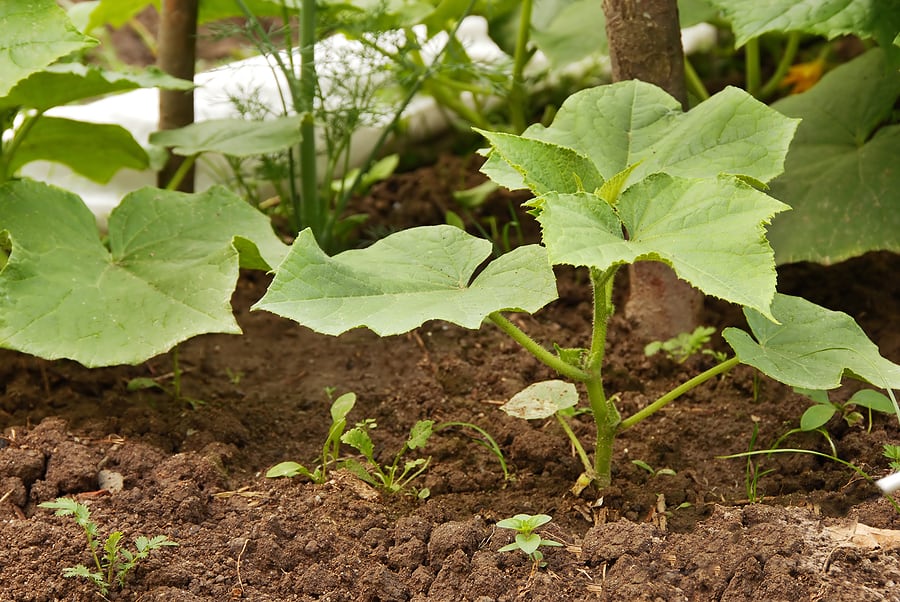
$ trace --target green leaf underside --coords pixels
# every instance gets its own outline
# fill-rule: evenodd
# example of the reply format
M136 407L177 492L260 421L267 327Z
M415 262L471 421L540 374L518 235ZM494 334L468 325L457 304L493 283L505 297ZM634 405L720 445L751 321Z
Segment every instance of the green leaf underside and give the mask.
M774 379L791 386L811 389L826 390L838 387L844 374L867 381L875 386L887 389L900 389L900 367L881 356L878 349L849 315L823 308L801 298L776 294L772 306L772 313L781 324L773 323L757 312L746 308L744 312L755 339L741 329L728 328L723 331L723 336L736 353L741 362L753 366Z
M555 279L544 249L536 244L521 247L491 262L472 281L474 271L491 254L491 244L450 225L414 228L396 233L364 249L347 251L330 258L319 248L309 230L301 232L284 261L275 271L276 275L266 294L253 308L266 310L294 320L320 333L336 335L356 327L367 327L382 336L405 333L432 319L444 320L468 328L478 328L489 313L506 309L519 309L533 313L557 297Z
M55 117L41 116L17 150L10 162L10 167L14 171L33 161L44 160L64 164L76 172L98 183L105 184L122 168L142 170L149 166L149 158L144 148L140 146L129 132L119 125L90 123Z
M76 63L65 63L50 66L46 70L34 73L25 79L16 84L5 98L0 98L0 107L19 106L35 109L42 112L53 107L67 104L76 101L112 93L147 87L156 87L185 90L193 87L193 83L170 76L152 66L140 73L121 73L83 65Z
M516 183L516 177L508 171L510 165L526 177L533 172L541 173L542 155L526 161L533 139L569 149L591 161L602 178L609 179L632 165L639 163L628 179L631 184L657 172L689 178L714 178L721 173L745 175L765 183L781 173L785 155L798 121L779 114L738 88L727 88L687 113L683 113L678 102L656 86L638 81L630 81L583 90L569 97L563 104L550 127L535 124L528 128L519 140L518 156L513 157L507 147L495 149L481 170L506 187ZM508 163L507 168L497 167L502 162Z
M49 359L69 358L89 367L138 363L166 351L182 340L207 332L240 332L231 312L229 301L237 278L239 256L232 242L237 235L258 242L257 257L266 257L269 265L275 265L286 250L271 230L267 219L232 193L217 187L197 196L146 188L127 195L109 218L109 251L101 244L93 215L76 195L31 180L7 182L0 189L0 227L7 232L13 250L0 276L0 345Z
M789 208L785 205L730 176L704 180L676 178L658 173L632 186L621 195L616 210L598 196L586 193L570 194L547 194L531 202L540 212L537 218L543 228L543 237L552 263L594 267L605 270L614 265L643 260L663 261L673 267L678 276L708 294L736 303L752 307L767 315L776 282L773 254L764 236L763 225L776 213Z
M523 174L529 188L537 194L543 194L550 191L563 192L593 191L603 185L603 179L590 160L573 150L555 144L499 132L491 132L476 130L484 136L510 165Z
M741 0L709 0L723 11L725 19L730 22L734 31L736 48L742 46L749 40L770 32L781 33L795 31L821 35L831 39L841 35L852 34L864 38L877 38L881 44L890 44L900 30L900 0L874 0L870 1L852 0L769 0L765 2L748 2Z
M573 383L557 380L550 380L532 384L515 395L505 404L500 408L506 413L514 417L531 420L548 418L561 410L575 406L578 401L578 393Z
M278 152L300 143L301 138L300 129L302 117L295 115L264 121L252 121L238 118L210 120L195 123L179 129L155 132L150 137L150 143L172 148L176 154L188 156L204 152L214 152L237 157L245 157Z
M8 0L0 3L0 97L5 96L16 83L33 73L41 70L65 55L95 45L97 41L82 34L72 25L65 12L57 4L55 0L38 0L18 1Z
M777 263L812 261L830 264L874 250L900 251L900 171L897 167L900 154L900 125L880 126L891 114L900 93L900 73L888 67L883 52L876 49L830 72L810 91L781 100L772 106L785 114L803 119L791 147L783 175L772 182L771 194L791 205L796 210L774 220L769 236L775 250Z

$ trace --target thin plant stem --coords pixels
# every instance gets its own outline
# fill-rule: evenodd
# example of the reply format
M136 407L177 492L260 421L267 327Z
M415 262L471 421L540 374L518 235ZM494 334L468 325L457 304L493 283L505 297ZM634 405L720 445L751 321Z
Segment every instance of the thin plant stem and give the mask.
M176 344L172 350L173 376L173 393L176 400L181 400L181 377L182 371L180 366L179 357L180 345Z
M760 71L760 59L759 38L752 38L745 44L745 68L746 86L747 92L756 97L759 95L759 91L761 78Z
M674 400L712 378L728 371L738 365L740 361L736 356L722 362L685 382L642 409L621 422L619 426L620 431L630 428L664 407Z
M9 180L13 174L9 172L9 167L14 157L17 150L27 136L30 131L36 124L38 120L42 117L43 113L38 112L34 114L26 116L10 142L3 150L3 155L0 159L0 169L2 169L2 173L0 173L0 183Z
M568 422L557 411L554 415L569 439L582 463L586 473L593 478L594 476L594 468L587 453L586 452Z
M573 380L583 382L591 379L591 375L583 370L566 362L543 347L532 339L499 312L492 312L488 317L492 322L539 360L562 375Z
M762 86L758 96L761 99L766 99L773 95L778 88L793 62L799 48L800 36L800 32L791 32L788 37L786 45L775 71L768 81Z
M510 117L515 133L519 133L525 130L527 126L525 111L525 107L527 99L524 83L524 68L529 56L527 49L530 33L532 6L532 0L523 0L520 6L520 16L514 52L514 59L511 86L509 93Z
M685 56L684 62L686 82L689 92L698 98L701 102L707 100L710 96L710 95L704 84L687 56Z
M195 163L198 156L198 154L193 154L184 159L173 174L165 189L170 191L177 190L182 181L186 176Z
M792 448L782 448L778 449L759 450L744 452L723 456L717 456L721 459L733 459L765 454L768 455L775 453L793 453L808 454L828 459L839 463L851 469L868 482L874 484L874 479L861 468L850 462L842 459L837 456L811 450ZM896 512L900 513L900 506L892 496L884 492L884 495L892 505Z
M313 113L317 82L315 55L316 31L316 0L302 0L301 21L299 42L300 56L300 94L299 103L303 111L301 126L300 159L300 176L301 180L300 211L303 227L310 227L323 246L330 247L330 234L324 230L324 212L318 190L315 127Z

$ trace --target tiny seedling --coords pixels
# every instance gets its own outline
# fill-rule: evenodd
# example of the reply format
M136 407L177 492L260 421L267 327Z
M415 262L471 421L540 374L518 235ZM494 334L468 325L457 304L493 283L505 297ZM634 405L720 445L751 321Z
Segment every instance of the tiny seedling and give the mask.
M496 523L497 527L516 530L515 541L502 547L497 551L504 552L520 550L531 558L536 566L545 566L543 553L538 549L542 546L561 547L563 544L553 540L544 539L538 534L534 532L537 528L551 521L551 516L544 514L532 515L518 514L513 517L501 520Z
M366 419L342 435L340 440L358 451L364 457L365 463L353 458L344 459L340 464L362 480L389 493L397 493L405 489L411 481L424 472L430 462L430 458L420 458L404 461L401 466L401 461L406 452L424 447L432 434L434 422L430 420L423 420L416 423L410 431L408 439L394 457L393 462L389 465L382 465L374 458L374 445L368 432L378 427L373 419ZM426 487L417 492L417 497L424 500L430 493Z
M900 445L884 444L883 449L883 456L889 460L889 464L892 470L900 472Z
M869 389L864 389L856 392L844 403L830 401L826 391L795 388L795 391L809 398L816 403L806 410L801 417L800 424L801 430L806 431L816 430L824 426L834 415L839 414L850 428L860 424L864 421L864 417L855 407L867 407L870 431L872 423L872 411L888 414L894 414L894 406L888 397L876 391Z
M713 327L699 326L691 333L685 332L665 341L654 341L646 345L644 351L646 356L652 356L661 351L669 358L679 363L683 363L694 354L701 353L719 358L716 351L702 348L710 341L710 335L716 331ZM726 358L722 357L720 361Z
M123 588L128 573L142 560L148 557L150 552L165 546L179 545L162 534L151 538L140 536L134 540L136 553L124 548L122 542L123 532L117 531L112 533L101 543L98 526L90 519L90 513L87 507L71 498L62 497L50 502L40 503L40 507L55 509L58 516L72 516L76 522L83 530L94 561L96 572L81 564L63 569L63 576L68 577L79 577L88 579L96 586L104 598L112 587Z
M669 468L654 469L650 464L640 459L634 459L631 463L648 472L652 476L660 476L664 475L669 476L673 476L677 474L673 469Z
M311 470L296 462L290 461L282 462L269 469L266 474L268 478L303 476L318 484L324 483L327 479L328 467L339 460L340 445L347 423L347 415L355 405L356 399L355 393L349 392L340 396L332 402L330 409L332 420L322 451L319 464ZM334 388L328 387L325 393L332 399Z
M157 389L164 392L178 402L183 402L189 404L194 411L207 403L202 400L185 396L182 393L181 380L184 371L181 367L179 359L179 351L180 347L177 345L171 350L172 364L172 372L155 378L143 377L139 377L129 380L126 386L128 391L137 391L151 389ZM161 381L171 379L172 383L171 388L164 386Z

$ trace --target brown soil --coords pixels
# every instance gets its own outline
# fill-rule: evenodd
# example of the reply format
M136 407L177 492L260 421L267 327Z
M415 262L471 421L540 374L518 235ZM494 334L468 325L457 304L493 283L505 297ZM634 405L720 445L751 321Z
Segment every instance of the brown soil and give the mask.
M333 339L248 307L263 294L267 278L249 273L242 278L233 302L244 336L200 336L181 346L184 395L205 401L194 408L157 390L127 391L127 382L134 377L164 377L173 368L169 356L139 366L89 370L70 362L48 362L8 351L0 352L0 601L100 600L89 582L62 577L62 568L92 561L77 525L35 505L65 494L87 503L102 534L121 529L129 542L137 536L165 534L180 544L153 553L109 600L391 601L766 600L900 600L900 552L889 532L877 548L871 539L849 537L853 528L900 529L900 517L872 485L840 464L808 455L783 455L761 460L760 503L749 504L744 461L716 457L747 450L756 426L759 449L795 426L808 401L744 367L700 388L623 435L617 443L613 487L576 497L567 491L581 471L556 422L526 422L506 416L496 406L531 382L553 375L492 327L473 332L435 321L407 335L382 339L361 329ZM349 421L377 420L373 436L381 461L390 461L416 420L467 421L489 430L512 465L512 479L505 482L498 462L464 430L453 428L436 433L423 453L432 458L429 468L404 495L381 494L345 473L333 473L326 484L263 477L268 467L286 459L314 465L330 423L326 386L360 397ZM872 254L834 267L794 266L781 271L781 289L853 314L891 360L900 362L900 257L889 254ZM627 323L617 316L611 324L607 391L620 393L627 414L712 363L706 355L680 365L661 357L645 358ZM438 165L378 185L364 206L390 226L439 220L457 183L474 181L464 161L446 159ZM515 316L520 325L544 344L584 345L588 333L589 301L583 273L561 270L560 299L535 317ZM896 417L875 415L871 425L849 427L837 417L827 425L840 455L877 478L888 472L881 445L900 441ZM554 517L542 534L566 545L546 550L546 567L535 567L523 553L498 551L512 536L494 523L517 513L545 513ZM710 302L706 319L719 327L739 321L738 311ZM827 451L823 437L806 435L789 438L790 446ZM124 489L101 489L100 470L123 476ZM591 435L590 417L580 416L574 427L587 445ZM630 460L676 472L653 476ZM431 494L424 502L413 494L427 486ZM852 387L833 395L846 400Z

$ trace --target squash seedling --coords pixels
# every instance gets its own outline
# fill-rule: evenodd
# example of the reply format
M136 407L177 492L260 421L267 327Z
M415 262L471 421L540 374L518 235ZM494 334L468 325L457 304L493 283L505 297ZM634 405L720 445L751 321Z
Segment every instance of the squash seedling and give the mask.
M507 552L519 549L531 559L536 567L542 567L546 565L543 561L543 553L538 549L543 546L560 547L564 544L553 540L545 539L533 531L553 520L551 516L544 514L532 515L518 514L513 517L501 520L496 523L497 527L516 530L515 541L500 548L498 552Z
M476 330L486 318L562 378L531 384L502 407L509 414L534 421L555 417L571 442L584 469L573 490L577 492L592 484L602 489L611 483L614 439L692 389L744 363L787 385L820 390L837 388L846 374L887 390L895 413L900 417L891 389L900 388L900 367L884 359L853 319L800 298L777 293L774 254L765 237L765 224L788 207L759 189L780 172L797 123L734 88L727 88L685 114L677 101L652 84L630 81L580 91L564 102L550 127L534 124L519 136L496 132L481 132L492 145L482 171L508 189L528 188L535 196L526 204L542 227L542 244L523 245L484 265L493 245L451 226L420 227L398 232L367 247L328 257L308 230L299 234L264 297L254 306L292 319L320 333L335 335L363 325L381 336L401 334L437 318ZM603 385L608 322L613 313L613 287L619 267L640 261L659 261L671 266L680 277L707 294L743 306L750 332L728 327L721 334L735 353L624 418ZM576 349L554 343L552 351L529 336L505 313L534 313L557 298L554 264L587 268L593 300L590 346ZM585 447L568 424L580 398L576 382L583 388L597 430L593 450Z
M178 546L176 542L169 540L167 536L159 535L149 538L141 535L134 540L135 553L123 547L122 532L114 531L101 543L98 526L91 520L89 509L84 505L71 498L62 497L54 501L38 504L44 508L55 509L58 516L72 516L76 523L82 528L92 555L96 570L92 570L82 564L71 567L64 568L63 573L64 577L78 577L90 580L97 588L104 599L113 586L124 587L127 575L140 561L148 557L152 551L168 546Z

